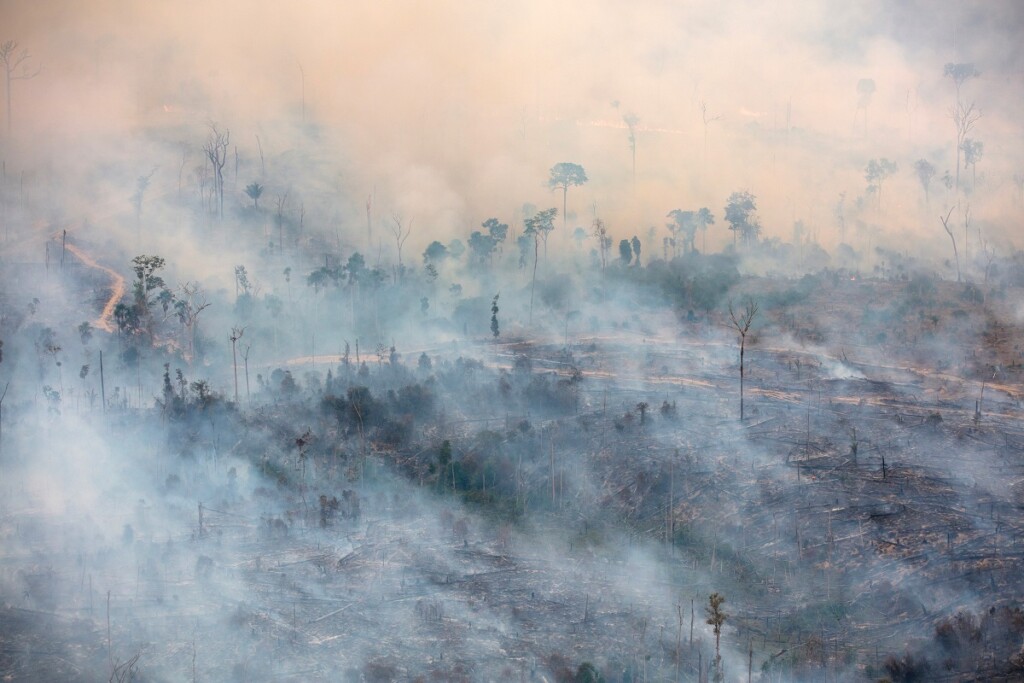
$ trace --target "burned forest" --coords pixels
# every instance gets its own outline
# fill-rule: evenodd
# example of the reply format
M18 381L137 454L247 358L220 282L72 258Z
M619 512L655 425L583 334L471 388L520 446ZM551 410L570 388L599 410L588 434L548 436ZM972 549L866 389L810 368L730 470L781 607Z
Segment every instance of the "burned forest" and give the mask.
M48 0L0 8L4 96L0 180L0 678L13 681L453 681L831 683L1024 681L1024 138L1021 127L1024 13L1013 1L941 9L922 2L796 3L410 3L70 3Z

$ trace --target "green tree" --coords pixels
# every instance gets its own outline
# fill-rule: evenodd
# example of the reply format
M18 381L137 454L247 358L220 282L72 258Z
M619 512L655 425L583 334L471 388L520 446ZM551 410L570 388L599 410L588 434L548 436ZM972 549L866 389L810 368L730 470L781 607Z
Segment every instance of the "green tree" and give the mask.
M697 212L697 217L702 234L702 253L706 253L706 242L707 226L715 224L715 218L711 211L707 207L703 207Z
M499 311L498 301L500 293L494 296L492 301L490 327L493 336L496 340L500 333L497 315Z
M930 182L937 172L935 166L925 159L918 159L914 165L914 169L925 193L926 197L926 205L930 200L929 191Z
M258 211L258 200L262 195L265 187L257 182L253 182L245 187L245 194L254 201L254 209Z
M738 235L742 236L743 241L746 245L756 240L762 229L755 213L757 209L756 197L746 190L733 192L729 197L725 209L725 218L734 234L734 245Z
M873 188L877 196L877 206L879 211L881 211L882 205L882 188L884 181L898 170L897 164L885 158L870 160L865 169L865 178L869 184L869 190Z
M546 252L547 237L553 229L553 219L558 209L552 208L536 213L525 221L524 238L528 235L534 240L534 263L531 286L530 315L530 322L532 325L532 315L539 251L539 244L542 239L545 246L545 258Z
M973 140L970 138L965 138L961 145L964 156L964 168L970 166L972 170L972 184L971 189L974 190L976 186L976 163L981 160L984 150L984 146L982 142L978 140Z
M563 227L564 229L567 217L567 192L570 187L584 185L588 180L584 168L578 164L566 162L561 162L553 166L550 170L550 176L548 182L548 187L553 190L560 189L563 191Z
M716 642L715 672L714 677L714 681L724 681L724 674L720 654L720 639L722 627L728 616L722 608L725 598L720 594L716 592L709 595L709 605L705 607L706 623L712 627Z
M630 241L627 239L622 239L619 244L619 254L622 265L626 266L630 264L633 256Z

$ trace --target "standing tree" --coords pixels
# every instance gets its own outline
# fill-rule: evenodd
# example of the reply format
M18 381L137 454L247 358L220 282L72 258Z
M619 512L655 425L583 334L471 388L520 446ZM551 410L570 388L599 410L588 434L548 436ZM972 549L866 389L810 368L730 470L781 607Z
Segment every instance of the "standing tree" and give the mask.
M722 605L725 601L725 597L716 592L709 595L709 605L705 607L706 623L712 627L716 640L716 651L714 680L717 682L724 680L724 674L720 654L720 639L722 627L728 616L722 609Z
M264 186L256 182L251 182L245 189L246 195L254 201L254 210L258 210L258 201L264 190Z
M30 72L28 61L31 57L26 48L18 52L18 42L11 40L0 43L0 60L3 64L5 69L5 77L7 116L7 129L9 138L12 131L12 108L11 83L15 80L25 80L33 78L40 73L40 68Z
M968 80L980 76L980 72L975 67L972 63L947 63L944 67L944 77L948 77L952 79L955 87L956 103L960 104L961 86Z
M936 170L935 166L925 159L920 159L915 162L914 167L915 171L925 193L926 197L926 206L929 202L929 186L932 179L936 175Z
M500 292L492 298L491 312L490 329L495 340L499 337L500 331L497 315L499 311L498 302Z
M721 119L721 115L709 115L707 101L701 100L700 105L702 116L703 130L704 152L702 159L702 167L706 165L706 161L708 149L708 128L710 123L717 121Z
M897 164L885 158L870 160L865 170L865 178L869 184L869 189L873 188L877 196L877 208L881 212L882 202L882 187L884 180L895 173L899 169Z
M586 183L588 179L583 167L574 163L562 162L554 165L550 170L550 176L548 182L548 187L553 190L560 189L563 191L563 228L566 228L567 213L566 209L567 205L567 192L569 187L574 186L580 186Z
M530 315L529 320L532 325L532 316L540 242L542 238L545 246L545 258L547 237L553 229L553 220L557 209L551 208L539 212L526 219L523 237L531 236L534 243L534 263L531 286Z
M939 216L940 220L952 243L955 259L957 271L957 281L961 282L961 277L958 253L955 237L952 229L949 224L949 220L953 211L956 206L950 207L949 211L945 217Z
M715 222L715 218L708 207L702 207L697 214L697 218L702 234L702 247L701 252L706 254L706 237L708 225L713 225Z
M639 266L641 265L640 256L641 258L641 242L637 236L634 236L631 241L632 250L636 260L636 265Z
M607 264L607 253L611 244L611 239L608 235L606 226L603 220L599 218L595 218L592 225L592 233L594 237L598 239L600 257L602 268L605 268Z
M958 101L952 110L950 116L954 123L956 135L956 149L957 161L954 187L959 191L960 164L961 154L970 133L974 126L981 116L981 112L977 110L974 103L965 104Z
M699 226L699 217L697 212L691 211L683 211L679 209L675 209L666 216L674 220L667 227L673 235L675 245L682 244L684 254L690 253L695 250L695 238L697 230Z
M964 168L970 166L972 170L972 184L971 188L972 192L976 187L976 163L981 160L983 154L984 146L981 141L965 138L961 146L964 156Z
M740 362L739 366L740 376L740 420L744 420L744 391L745 369L744 361L745 351L745 342L753 321L759 310L758 304L749 299L738 316L730 301L729 306L729 313L732 327L736 329L740 336Z
M761 229L755 213L756 209L756 197L746 190L733 192L729 197L725 209L725 218L734 234L734 245L736 242L737 234L741 235L745 244L756 241Z
M532 234L538 236L543 243L545 258L547 257L546 249L548 238L554 228L553 221L557 213L557 208L549 208L538 212L526 220L524 234Z
M201 312L210 306L198 283L187 282L179 286L179 293L174 303L174 310L187 335L188 348L187 357L190 364L194 361L197 332L198 317Z
M620 260L623 266L628 266L631 262L633 257L631 245L630 241L627 239L622 239L619 244L619 250Z
M497 218L489 218L482 223L482 227L486 229L489 235L494 241L496 248L506 240L509 228L508 224L501 223Z
M402 223L404 219L400 213L394 213L392 217L394 224L392 232L396 240L397 262L397 267L395 271L394 279L397 284L400 281L404 273L404 267L402 261L402 249L411 232L412 226L412 220L410 220L408 227L404 228Z
M232 327L231 333L229 339L232 345L234 380L234 392L236 406L239 401L239 399L237 368L237 355L236 346L239 339L241 339L244 333L245 329L244 327Z
M950 113L950 117L954 122L956 137L955 141L957 161L955 183L955 189L959 192L959 175L960 155L963 143L980 114L976 110L973 102L968 105L964 104L961 98L961 88L966 81L981 75L972 63L947 63L944 67L944 77L949 77L953 81L955 90L955 100Z
M220 132L215 124L210 124L211 131L203 150L209 160L214 179L214 190L218 200L218 215L223 220L224 188L223 168L226 162L230 136L230 130Z

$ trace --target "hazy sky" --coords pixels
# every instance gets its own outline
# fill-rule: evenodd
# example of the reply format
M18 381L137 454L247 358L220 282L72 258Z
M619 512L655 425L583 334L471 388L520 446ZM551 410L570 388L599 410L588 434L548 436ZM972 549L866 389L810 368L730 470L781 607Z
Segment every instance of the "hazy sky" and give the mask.
M973 61L983 74L963 88L985 113L974 135L988 143L978 171L984 177L988 203L974 211L980 218L1004 216L1020 152L1024 8L1019 2L958 3L938 2L646 2L476 3L462 2L2 2L5 34L28 48L43 71L36 79L14 83L15 137L47 151L51 163L76 145L100 139L100 156L125 133L172 125L198 149L209 120L230 128L243 158L255 157L257 133L271 156L292 148L305 97L306 120L317 123L317 148L338 170L338 185L349 197L351 213L375 187L381 209L419 217L420 232L465 229L493 213L509 218L520 203L560 204L543 186L549 166L562 160L582 163L592 182L571 194L570 210L586 226L596 208L617 236L663 225L666 211L708 205L719 215L730 191L746 187L760 198L765 234L790 239L793 219L804 219L828 245L836 199L844 191L851 202L864 191L863 168L869 158L891 157L901 165L888 217L878 220L888 230L917 230L936 211L919 212L920 189L911 171L914 159L929 158L942 171L955 165L951 107L953 83L941 75L946 62ZM630 152L624 114L638 116L636 190L632 189ZM865 111L858 108L857 83L868 77L877 85Z

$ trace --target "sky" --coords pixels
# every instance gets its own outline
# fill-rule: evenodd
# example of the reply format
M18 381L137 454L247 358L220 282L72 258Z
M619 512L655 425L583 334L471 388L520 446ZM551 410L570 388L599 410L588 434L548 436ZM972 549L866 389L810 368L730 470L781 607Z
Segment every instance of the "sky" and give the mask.
M667 211L708 206L720 217L727 195L741 188L757 195L765 236L791 240L793 221L802 220L827 249L839 242L835 209L841 192L850 207L865 194L864 165L873 158L892 158L900 169L889 182L889 204L861 220L888 236L929 235L942 250L938 207L926 206L912 163L924 157L939 170L955 170L954 87L942 70L947 62L971 62L981 73L961 90L983 113L971 137L986 142L973 214L1010 245L1021 213L1013 181L1024 146L1017 114L1024 99L1024 55L1019 47L1024 10L1017 2L810 2L476 3L454 2L1 2L6 36L28 50L39 76L13 83L13 134L4 141L7 159L30 152L76 181L75 163L85 159L127 169L128 184L147 165L163 168L153 183L168 188L176 183L176 160L137 143L154 136L198 149L211 122L229 130L243 163L263 152L270 158L297 152L307 174L272 182L331 186L344 222L355 225L370 194L382 216L397 214L417 220L412 243L422 248L434 235L464 233L492 214L513 222L522 203L557 206L545 184L550 166L564 160L584 165L591 181L570 193L569 220L586 228L595 215L606 219L617 238L663 226ZM623 117L637 117L635 182L629 134ZM873 80L875 91L865 100L856 90L861 80ZM714 247L731 241L720 220Z

